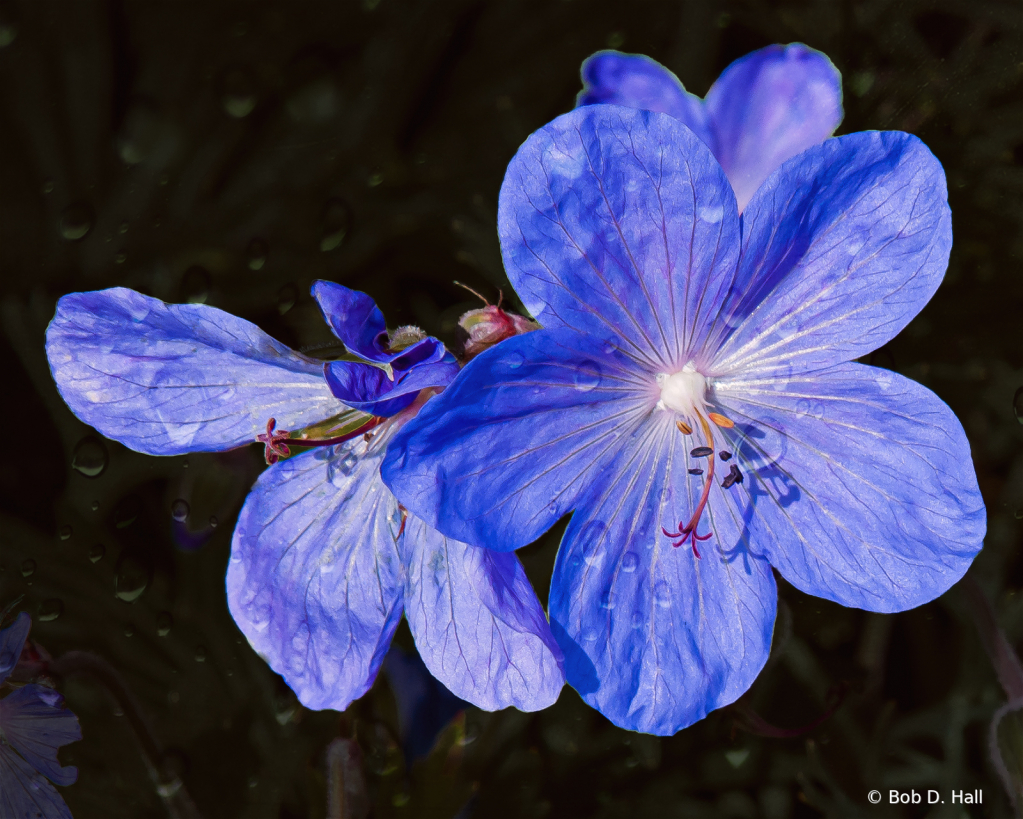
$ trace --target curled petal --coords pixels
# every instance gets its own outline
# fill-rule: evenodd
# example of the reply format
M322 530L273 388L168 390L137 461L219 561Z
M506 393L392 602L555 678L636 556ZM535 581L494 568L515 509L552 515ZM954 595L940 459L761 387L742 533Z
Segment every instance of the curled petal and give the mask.
M876 349L896 335L927 303L944 277L952 238L944 174L940 163L916 137L900 132L863 132L831 139L789 161L763 184L743 214L743 247L734 282L706 342L707 350L717 349L710 370L722 374L754 369L765 374L818 369L847 361Z
M730 185L706 145L678 121L668 115L595 104L566 113L530 136L510 163L500 194L498 224L503 256L509 277L528 310L545 328L569 327L616 344L643 366L659 371L678 369L690 359L694 338L701 338L730 282L740 240L736 205Z
M8 743L15 748L30 765L58 785L65 786L74 783L77 778L77 768L73 766L62 767L57 758L57 751L61 746L82 739L82 733L76 715L66 708L62 695L50 688L33 683L19 688L0 700L0 730Z
M347 444L313 450L272 466L262 474L245 503L234 534L227 576L228 603L232 616L255 650L284 678L303 704L310 708L343 710L370 688L400 620L402 607L402 576L394 539L401 519L396 502L378 478L383 435L368 443L360 438Z
M748 689L767 660L776 610L776 588L769 564L751 553L741 516L721 504L724 490L716 483L712 486L712 512L705 513L697 528L711 537L700 543L700 558L688 547L674 548L662 528L674 530L691 516L701 484L687 473L689 440L678 433L669 417L649 425L642 439L601 470L591 472L592 493L574 514L560 547L551 588L550 611L552 628L564 651L567 681L594 707L622 728L661 735L673 734L740 696Z
M740 211L744 208L763 181L786 160L830 137L842 119L841 75L826 55L800 44L775 45L755 51L732 63L713 85L706 97L706 112L713 138L712 148L734 188Z
M606 103L637 109L665 113L679 120L691 130L707 145L713 147L702 100L686 91L676 75L652 59L643 55L633 55L609 50L596 53L583 62L581 72L584 88L577 97L577 106Z
M329 281L319 280L313 283L311 291L331 329L349 351L367 360L378 362L388 361L393 355L387 351L387 334L384 316L370 296Z
M383 478L404 506L450 538L474 545L503 551L516 549L531 542L574 507L590 482L589 470L597 470L629 429L639 423L653 404L627 372L628 358L597 340L567 329L543 330L507 339L472 360L449 387L426 403L417 416L399 430L390 444L382 469Z
M21 611L12 625L0 631L0 683L4 682L17 664L31 627L31 618L29 614Z
M474 547L448 538L415 517L410 515L398 547L407 571L405 598L406 616L420 654L432 674L457 696L487 711L513 706L525 711L539 710L555 703L563 685L562 657L542 608L518 559L512 554Z
M73 819L70 811L61 796L45 777L36 771L0 739L0 816L16 819Z
M743 504L751 542L788 581L805 592L846 605L879 612L903 611L936 598L962 577L981 547L986 527L985 512L963 428L948 407L929 390L895 373L855 364L845 364L809 375L775 380L723 380L716 385L716 398L735 424L735 461L747 479L729 491Z
M324 420L342 409L323 380L322 364L290 350L249 322L212 307L197 304L169 305L125 288L62 296L46 333L46 349L53 377L64 400L78 417L104 435L138 451L158 455L230 449L254 441L271 416L285 429L296 429Z
M453 357L446 352L442 344L434 339L428 338L416 345L419 353L427 353L422 361L407 365L411 368L403 371L395 366L390 377L386 371L374 365L345 361L335 361L324 364L324 376L334 396L350 407L384 417L395 415L411 403L420 390L430 387L441 387L446 385L457 375L458 367Z

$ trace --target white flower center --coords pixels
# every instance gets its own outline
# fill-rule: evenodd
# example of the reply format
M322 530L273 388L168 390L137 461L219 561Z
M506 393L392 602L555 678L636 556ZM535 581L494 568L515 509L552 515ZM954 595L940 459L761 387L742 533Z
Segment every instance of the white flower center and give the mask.
M689 362L678 372L671 374L659 372L656 376L656 382L661 391L657 407L663 410L672 410L691 418L704 411L706 403L705 398L707 387L707 378L697 371L693 362Z

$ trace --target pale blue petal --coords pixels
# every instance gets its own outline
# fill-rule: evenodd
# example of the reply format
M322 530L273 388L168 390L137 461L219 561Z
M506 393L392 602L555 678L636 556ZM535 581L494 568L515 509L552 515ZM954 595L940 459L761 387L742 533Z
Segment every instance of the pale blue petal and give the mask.
M706 112L713 138L712 149L734 188L740 211L744 208L762 182L786 160L831 136L842 118L841 75L826 55L800 44L774 45L749 54L732 63L712 86L706 97Z
M59 786L71 785L77 778L77 768L73 766L62 767L57 758L58 748L81 739L82 733L76 715L68 710L60 693L45 686L30 684L18 688L0 701L0 730L8 743L17 750L28 763Z
M897 374L856 364L844 364L825 371L783 379L739 379L718 381L715 394L723 412L735 422L735 460L746 479L728 491L737 503L745 504L750 541L790 583L808 593L867 610L889 612L912 608L936 598L962 577L982 545L987 523L966 437L958 420L945 404L926 388Z
M449 387L426 403L417 416L395 433L382 468L382 476L405 507L451 538L477 546L505 551L527 545L576 505L601 465L648 413L657 399L629 372L630 360L612 346L568 329L543 330L508 339L473 359Z
M734 194L719 165L699 138L669 115L596 104L565 114L527 138L510 164L500 193L498 223L504 261L510 280L529 311L546 328L570 327L616 344L643 366L665 371L685 365L731 283L740 238Z
M196 304L172 305L121 287L110 290L70 294L61 298L46 334L46 348L53 377L64 400L78 417L104 435L138 451L158 455L229 449L254 441L272 416L280 429L293 430L321 421L345 409L331 394L322 376L322 364L292 351L248 322L212 307Z
M6 819L74 819L60 795L44 776L34 770L0 739L0 815Z
M863 132L828 140L790 160L760 188L743 215L743 248L735 283L705 346L711 352L726 338L707 371L720 375L746 370L769 372L809 371L843 362L877 349L897 334L927 303L944 277L952 238L944 174L940 163L916 137L900 132Z
M542 608L519 560L513 554L474 547L448 538L410 514L398 547L407 572L405 599L406 616L420 654L432 674L454 694L480 708L491 711L513 706L524 711L540 710L556 702L564 682L562 657Z
M379 479L384 432L368 443L361 437L341 446L317 449L278 463L263 473L245 503L235 530L227 576L228 603L232 616L255 650L282 676L304 705L311 708L342 710L368 690L376 675L402 613L402 574L394 540L400 520L396 501Z
M551 625L565 653L566 679L588 702L620 727L660 735L671 735L744 694L762 668L769 653L776 608L776 586L767 560L753 556L741 514L724 503L726 492L715 477L711 494L711 512L705 512L696 530L713 537L698 544L701 557L697 558L688 543L676 549L661 527L675 533L690 518L706 477L688 475L687 468L706 465L706 459L690 459L691 438L680 434L669 416L660 412L609 467L589 473L594 492L575 513L561 545L552 582L550 606Z

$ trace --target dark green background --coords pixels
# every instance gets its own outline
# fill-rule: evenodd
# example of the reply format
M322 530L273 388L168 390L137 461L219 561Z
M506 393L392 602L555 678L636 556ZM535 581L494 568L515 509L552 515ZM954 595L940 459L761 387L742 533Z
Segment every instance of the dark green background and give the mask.
M1023 383L1023 196L1023 14L1016 0L715 2L389 0L229 3L3 0L0 9L0 225L3 468L0 472L0 607L18 595L37 619L31 636L55 657L69 650L92 650L120 672L165 751L162 776L176 774L204 817L323 817L326 809L325 748L337 736L358 738L374 817L606 817L702 817L923 816L927 810L868 805L869 788L983 788L984 806L967 815L1003 818L1011 810L987 755L987 724L1004 697L959 588L921 609L894 616L867 614L804 596L783 583L773 657L744 702L770 724L790 731L818 719L841 690L846 696L836 714L806 733L774 739L743 731L750 718L731 707L667 740L618 731L567 688L556 706L540 714L469 712L448 730L435 756L407 770L400 753L393 699L384 680L346 714L306 711L245 643L227 613L223 586L231 529L247 488L263 468L258 449L159 460L105 442L106 469L93 479L71 468L76 445L90 433L62 404L48 376L42 335L60 294L123 284L170 301L199 300L245 317L294 347L327 355L332 339L307 293L311 280L324 277L371 293L393 326L412 322L451 342L459 314L479 304L452 283L457 279L492 297L505 283L495 230L496 200L505 165L527 134L573 106L581 60L608 45L660 59L699 95L731 60L768 43L802 41L827 53L843 73L846 116L839 133L871 128L911 130L935 151L947 171L956 240L946 281L924 313L870 361L920 380L948 402L965 424L989 514L989 536L973 570L1014 647L1023 641L1023 448L1012 396ZM95 679L75 674L60 683L85 737L60 753L81 775L63 794L77 819L173 816L149 774L137 734ZM556 534L520 552L543 599L556 545ZM187 520L175 523L170 510L179 498L190 504Z

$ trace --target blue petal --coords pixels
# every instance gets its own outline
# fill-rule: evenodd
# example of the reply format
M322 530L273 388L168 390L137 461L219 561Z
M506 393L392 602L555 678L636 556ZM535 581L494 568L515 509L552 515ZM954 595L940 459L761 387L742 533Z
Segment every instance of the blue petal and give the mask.
M77 768L73 766L61 767L56 753L62 745L81 740L82 734L76 715L66 708L62 695L52 689L34 683L18 688L0 701L0 730L8 743L18 751L30 765L58 785L67 786L77 780Z
M776 45L758 50L732 63L713 85L706 97L706 110L714 140L711 144L735 191L739 209L743 210L763 181L786 160L830 137L842 119L841 75L825 55L800 44Z
M74 819L60 795L53 786L0 740L0 815L7 819Z
M675 549L660 527L676 532L691 515L703 482L687 473L690 439L679 434L669 414L659 412L610 466L590 474L594 492L575 513L560 548L552 582L550 606L551 625L564 651L567 680L588 702L620 727L660 735L671 735L739 697L750 686L768 658L776 607L776 588L768 561L751 554L741 515L721 504L724 491L715 480L712 488L710 513L706 511L696 531L714 536L699 544L700 558L686 545Z
M104 435L138 451L158 455L229 449L254 441L274 416L280 429L295 429L319 422L344 409L331 394L322 376L322 363L293 352L250 323L215 308L196 304L170 305L127 289L115 288L110 290L69 294L60 299L54 319L48 326L46 348L53 377L64 400L78 417Z
M313 283L311 291L332 330L349 351L368 360L382 362L394 357L386 350L387 335L384 316L375 303L368 295L328 281L319 280Z
M388 417L396 414L413 402L419 391L425 388L446 386L458 372L458 365L452 356L446 353L443 344L429 337L417 352L429 352L426 360L403 372L396 367L392 372L393 379L381 368L373 365L346 361L335 361L324 364L324 375L333 395L348 406L379 416Z
M12 625L0 631L0 683L4 682L18 662L25 642L31 627L31 616L25 612L21 612L17 617Z
M636 109L665 113L679 120L698 135L704 143L713 147L702 100L686 91L676 75L649 57L610 50L595 53L583 63L581 71L584 87L577 97L577 106L584 106L603 103L614 104Z
M518 559L514 555L475 547L447 538L411 514L398 547L407 573L405 597L406 616L420 654L432 674L457 696L487 711L513 706L525 711L539 710L555 703L564 683L562 657L542 608Z
M467 703L455 696L431 674L417 653L407 654L396 645L392 645L385 658L383 668L395 698L398 714L398 719L406 765L410 766L413 761L428 755L440 733L457 713L465 709Z
M280 463L264 471L245 503L234 534L227 576L228 603L232 616L255 650L284 678L303 704L310 708L342 710L367 691L374 680L402 612L402 576L394 539L400 519L396 501L379 480L379 465L386 433L381 433L368 443L362 437L343 445L311 451Z
M721 374L754 369L764 372L808 371L847 361L878 348L897 334L924 306L939 285L946 269L952 237L944 174L939 162L917 138L901 132L864 132L831 139L789 161L760 188L743 215L743 249L733 290L706 345L713 350L721 337L728 336L708 370Z
M951 410L928 389L895 373L855 364L844 364L825 371L783 379L727 379L716 383L717 401L742 435L734 455L747 480L728 491L751 504L747 518L751 543L797 588L842 604L880 612L903 611L936 598L962 577L981 547L986 528L984 508L964 431Z
M622 437L643 421L655 401L627 370L632 363L612 346L567 329L540 330L505 340L472 360L445 391L429 400L415 417L394 435L382 468L383 478L404 506L449 537L472 545L507 551L527 545L573 508L587 488L589 470L598 470Z
M662 372L685 365L701 329L714 319L717 305L731 281L739 246L739 228L734 196L722 170L705 145L680 122L666 115L603 105L582 107L562 116L529 137L509 165L500 194L498 224L504 260L511 281L530 313L547 328L568 327L617 343L627 354Z

